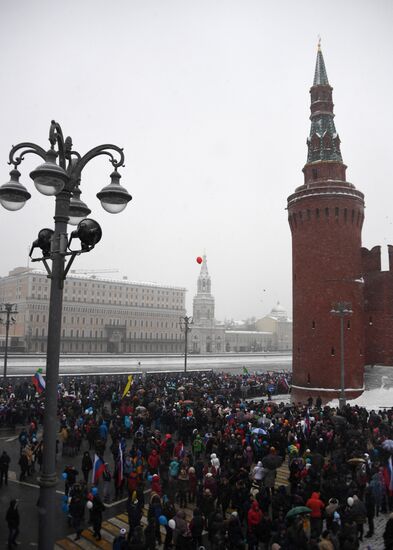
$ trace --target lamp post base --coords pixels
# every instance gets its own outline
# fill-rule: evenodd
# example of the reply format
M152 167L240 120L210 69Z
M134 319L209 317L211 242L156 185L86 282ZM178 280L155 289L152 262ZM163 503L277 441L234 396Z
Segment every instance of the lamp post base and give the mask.
M346 398L344 397L340 397L339 400L339 409L343 409L346 405Z

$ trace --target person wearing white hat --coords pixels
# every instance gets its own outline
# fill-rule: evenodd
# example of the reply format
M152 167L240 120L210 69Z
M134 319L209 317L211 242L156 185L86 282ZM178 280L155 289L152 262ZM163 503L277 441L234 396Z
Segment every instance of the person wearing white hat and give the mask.
M121 528L119 532L119 535L114 539L112 549L115 550L125 550L128 548L128 544L126 538L126 534L127 532L125 528Z

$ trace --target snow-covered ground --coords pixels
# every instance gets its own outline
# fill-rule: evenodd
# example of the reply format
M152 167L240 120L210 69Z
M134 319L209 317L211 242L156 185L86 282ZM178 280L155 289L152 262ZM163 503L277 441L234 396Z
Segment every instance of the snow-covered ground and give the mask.
M388 375L382 375L380 387L375 387L364 391L362 395L355 399L347 401L351 405L357 405L365 408L369 410L376 410L393 407L393 388L391 384L391 375L390 371ZM338 400L334 400L328 404L332 406L338 406ZM386 367L386 369L392 369L392 367Z

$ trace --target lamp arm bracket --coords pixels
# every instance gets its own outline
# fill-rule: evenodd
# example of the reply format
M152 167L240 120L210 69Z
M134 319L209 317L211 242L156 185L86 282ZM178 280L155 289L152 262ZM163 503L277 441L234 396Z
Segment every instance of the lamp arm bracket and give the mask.
M66 160L69 156L72 146L72 141L70 137L67 137L65 141L63 134L60 124L53 120L52 119L49 134L49 140L51 144L51 147L53 150L57 142L59 157L59 164L64 170L66 167Z
M80 252L72 252L71 256L64 270L63 276L63 280L65 280L68 273L73 263L76 256L80 254Z
M45 160L46 158L46 153L44 149L37 145L33 143L29 142L23 142L15 146L12 146L11 150L9 154L9 159L8 164L12 165L16 168L24 159L25 155L31 153L35 154L39 156ZM16 153L21 150L22 150L19 156L15 156Z
M124 165L124 156L123 149L116 146L112 144L103 144L92 149L87 153L81 157L75 166L74 173L78 178L86 164L94 158L100 155L106 155L110 157L110 161L114 168L117 168ZM116 151L120 157L118 161L110 151Z
M46 259L44 258L42 258L42 261L46 270L48 275L47 278L51 279L52 277L52 272Z

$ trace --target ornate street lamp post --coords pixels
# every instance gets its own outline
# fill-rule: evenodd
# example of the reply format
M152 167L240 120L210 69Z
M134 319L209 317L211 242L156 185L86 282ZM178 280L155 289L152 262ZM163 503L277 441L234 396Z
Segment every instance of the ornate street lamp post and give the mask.
M344 319L349 316L353 314L351 303L347 302L339 302L334 304L330 313L339 317L340 319L340 387L339 408L342 409L346 406L345 388L345 376L344 353Z
M17 315L17 304L4 303L0 308L0 314L5 314L6 316L5 321L0 318L0 324L4 324L6 331L4 357L4 362L3 375L4 381L6 381L7 375L8 348L9 333L9 329L10 325L15 324L16 320L12 315Z
M46 151L34 143L24 142L12 147L9 156L9 164L13 165L10 181L0 187L0 202L6 209L15 211L22 208L31 195L19 181L20 174L18 167L29 152L41 157L45 161L29 174L38 190L42 195L56 195L54 231L47 228L41 230L31 249L30 256L37 247L43 252L41 258L32 258L32 261L42 261L51 280L48 327L45 398L42 471L39 480L40 490L39 507L39 550L53 550L55 542L55 511L57 504L55 498L55 490L57 483L56 467L57 405L57 392L59 369L63 291L64 281L73 261L77 255L90 251L101 240L101 229L96 221L84 218L90 214L90 210L80 198L81 192L79 188L83 169L90 160L101 155L107 155L113 167L110 184L104 187L97 195L103 208L110 213L117 213L123 211L132 196L119 184L120 176L118 169L124 162L123 149L111 144L106 144L93 148L83 156L72 149L72 141L70 137L64 139L60 125L52 120L49 135L50 149ZM77 250L71 249L71 241L78 237L81 242L81 248ZM79 226L68 238L67 223ZM70 256L67 266L64 260ZM52 267L48 265L48 260L52 260Z
M193 322L193 321L192 317L184 316L185 317L180 317L180 329L184 332L185 336L185 341L184 362L184 373L188 372L187 371L187 365L188 343L188 334L191 330L190 324L191 326Z

